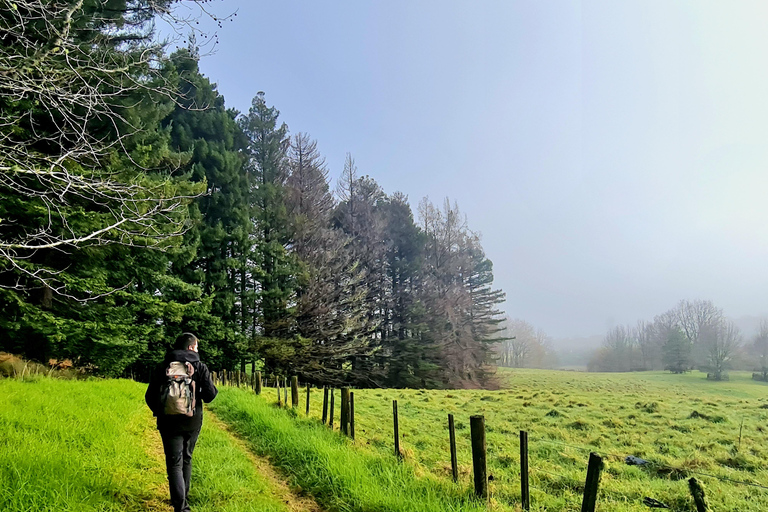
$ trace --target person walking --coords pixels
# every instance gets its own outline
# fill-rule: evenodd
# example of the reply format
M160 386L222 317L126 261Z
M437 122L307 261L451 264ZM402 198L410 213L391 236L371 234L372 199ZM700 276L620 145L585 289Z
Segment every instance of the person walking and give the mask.
M210 403L216 396L218 391L211 378L208 368L200 359L198 354L199 340L193 333L183 333L177 338L172 350L167 353L163 362L159 364L151 374L144 400L157 418L157 427L161 436L165 455L171 502L175 512L189 512L188 495L189 494L193 452L202 426L203 414L203 402Z

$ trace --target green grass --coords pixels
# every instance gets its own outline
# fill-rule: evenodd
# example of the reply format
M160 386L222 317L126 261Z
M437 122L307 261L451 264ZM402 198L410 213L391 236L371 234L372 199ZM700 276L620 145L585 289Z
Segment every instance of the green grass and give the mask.
M268 455L273 463L292 477L292 483L313 495L322 507L332 512L383 512L480 511L485 509L483 504L473 498L468 485L457 487L439 478L419 474L414 466L374 452L354 448L349 441L314 421L303 419L269 404L263 399L244 389L225 388L211 405L211 409L246 439L257 453Z
M460 472L460 491L471 485L470 415L483 414L486 420L489 472L494 478L490 485L495 510L513 510L520 504L519 471L519 430L528 430L533 510L579 510L590 450L606 457L598 503L600 509L620 512L648 510L641 502L644 496L653 497L680 511L693 509L685 478L695 476L704 483L712 509L720 511L768 511L768 490L725 482L696 473L704 473L768 486L768 385L751 380L748 373L732 373L730 382L708 382L700 372L677 376L665 373L600 374L534 370L500 371L507 388L497 391L355 390L357 452L364 458L377 454L385 460L392 460L392 399L399 401L400 431L409 469L416 475L450 484L450 462L446 414L455 414ZM256 423L247 434L255 437L274 430L265 441L256 441L257 448L268 453L289 450L294 435L314 438L320 434L302 422L289 428L286 414L249 403L238 395L237 400L229 396L220 404L242 412L229 413L236 421ZM287 460L288 471L307 472L301 465L318 465L317 458ZM656 463L648 469L624 464L624 456L634 455ZM311 408L315 424L320 416L322 392L313 389ZM265 389L263 399L270 403L276 400L274 389ZM342 466L346 463L329 455L326 464ZM303 389L299 416L303 418L304 398ZM741 446L738 433L743 419ZM322 482L311 485L322 490ZM309 477L297 476L299 483Z
M67 381L39 378L31 381L0 379L0 510L11 512L54 511L122 511L171 510L167 502L167 485L161 448L151 415L143 402L144 385L124 380ZM195 453L191 499L195 511L258 511L277 512L287 510L230 435L209 422L203 428Z
M313 390L310 419L303 416L304 392L298 414L274 407L275 391L267 388L261 398L245 390L225 388L210 408L244 438L255 452L266 455L289 476L292 484L315 497L330 512L481 511L485 506L471 497L471 452L469 440L469 415L484 414L486 421L492 510L506 512L520 507L518 430L529 431L533 510L562 511L579 510L589 450L603 455L606 461L598 502L598 510L623 512L647 510L640 502L645 495L657 499L680 511L693 509L685 478L695 476L704 483L712 511L768 511L768 490L721 481L700 473L763 485L768 484L768 384L751 381L748 374L733 373L731 382L709 382L699 373L676 375L661 373L605 374L524 370L500 373L508 388L496 391L355 390L357 440L353 442L319 424L322 392ZM13 512L52 511L122 511L169 510L161 447L151 416L143 402L144 385L122 380L67 381L36 377L28 382L0 379L0 510ZM282 511L286 508L272 482L260 474L241 444L209 417L196 449L191 501L195 512ZM451 483L446 413L455 414L460 466L460 484ZM393 457L391 399L398 399L404 463ZM652 467L626 466L622 458L631 454L654 462Z

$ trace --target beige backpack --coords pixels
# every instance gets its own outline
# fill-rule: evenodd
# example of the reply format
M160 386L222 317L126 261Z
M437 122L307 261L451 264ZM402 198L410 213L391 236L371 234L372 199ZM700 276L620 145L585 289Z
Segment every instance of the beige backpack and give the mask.
M190 417L194 415L195 407L195 382L191 379L194 372L194 367L188 362L181 362L175 361L170 363L166 371L167 380L161 391L161 403L163 406L163 411L165 415L182 415Z

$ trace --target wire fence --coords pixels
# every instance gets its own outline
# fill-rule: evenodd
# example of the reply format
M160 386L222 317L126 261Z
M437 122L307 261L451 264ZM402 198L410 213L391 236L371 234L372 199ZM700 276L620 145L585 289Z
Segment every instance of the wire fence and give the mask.
M685 467L679 467L630 455L601 450L596 447L577 444L539 436L528 438L526 432L526 443L545 444L576 450L581 454L591 456L599 454L601 468L603 458L612 459L658 472L674 473L682 479L692 475L714 480L725 484L743 486L754 489L768 490L768 485L719 475ZM272 378L270 382L274 384L277 391L278 403L287 406L289 397L288 386L292 387L290 395L293 407L297 407L298 383L296 379ZM254 389L261 390L262 384L260 376L247 377L243 375L235 376L231 375L218 382L228 385L242 386L246 385ZM342 416L346 417L338 426L340 431L349 435L350 430L354 438L354 405L349 411L349 398L347 402L338 406ZM538 463L529 467L527 461L525 467L530 475L544 475L563 481L575 481L574 476L560 473L542 468ZM333 388L329 388L331 392L329 402L327 391L324 395L322 422L327 424L333 428ZM675 508L650 497L643 497L642 503L649 508L664 508L678 512L685 512L687 509ZM705 510L703 489L700 492L700 503L694 491L695 477L688 481L697 510ZM527 484L532 489L546 495L553 495L553 490L540 487L541 482L536 481L535 485ZM396 446L395 455L401 458L402 452L399 443L403 433L398 433L394 441ZM394 400L394 432L399 432L397 413L397 401ZM589 491L589 476L583 485L585 494ZM307 414L309 414L309 400L310 386L307 386ZM473 473L478 469L473 449ZM455 464L455 446L451 446L452 454L452 463ZM594 508L586 507L582 504L582 511L591 512ZM598 478L594 483L594 493L597 494L597 482ZM484 465L487 457L483 453L482 457ZM476 489L477 493L487 492L487 487L485 491ZM453 422L449 420L450 428L453 428ZM455 466L452 474L458 474ZM452 433L452 444L455 437ZM483 446L485 441L483 432Z

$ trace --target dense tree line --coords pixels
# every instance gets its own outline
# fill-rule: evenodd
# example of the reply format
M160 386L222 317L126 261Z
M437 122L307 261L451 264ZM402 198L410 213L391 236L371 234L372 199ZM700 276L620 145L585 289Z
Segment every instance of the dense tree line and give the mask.
M421 201L416 218L405 195L385 192L370 176L360 174L350 154L333 193L327 168L314 140L305 133L291 134L263 93L257 93L247 113L230 110L212 83L199 73L196 46L168 55L153 42L153 17L170 11L172 1L127 0L51 2L26 0L0 6L0 233L0 349L41 361L71 359L104 375L144 375L178 333L189 329L201 336L204 355L214 368L242 368L249 363L271 373L296 375L316 383L405 386L483 386L492 372L502 319L497 308L504 294L493 288L492 264L456 204Z
M602 345L590 362L589 369L593 371L620 371L667 370L677 374L696 369L706 371L713 380L727 379L727 371L737 364L741 367L758 370L768 377L768 322L762 321L759 333L751 340L745 340L739 329L725 316L723 311L708 300L681 300L676 307L656 316L652 321L639 321L635 326L616 326L606 333ZM756 363L748 363L749 355Z

